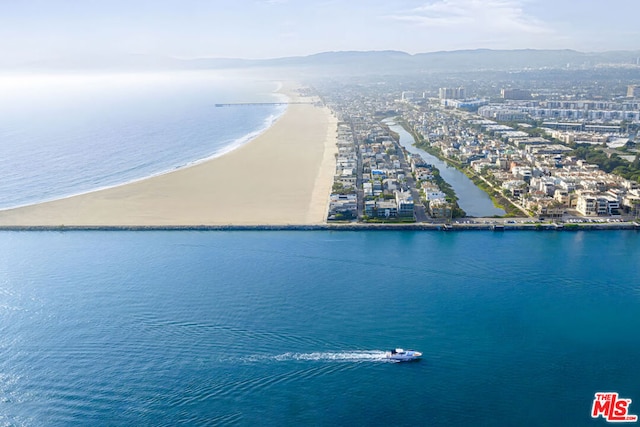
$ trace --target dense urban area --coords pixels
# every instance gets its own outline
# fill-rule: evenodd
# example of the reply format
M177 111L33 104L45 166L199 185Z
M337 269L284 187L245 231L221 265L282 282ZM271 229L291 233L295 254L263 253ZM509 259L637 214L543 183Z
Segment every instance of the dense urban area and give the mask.
M483 73L407 78L374 78L349 81L320 81L313 88L339 119L336 170L327 219L331 222L475 224L548 223L567 226L585 223L617 223L637 220L640 209L640 161L636 144L640 118L640 82L627 66L608 69L584 70L536 70L496 73ZM454 189L441 177L438 169L424 157L435 156L461 171L506 213L492 218L475 218L459 207ZM407 151L389 125L400 125L413 136L414 145L424 154Z

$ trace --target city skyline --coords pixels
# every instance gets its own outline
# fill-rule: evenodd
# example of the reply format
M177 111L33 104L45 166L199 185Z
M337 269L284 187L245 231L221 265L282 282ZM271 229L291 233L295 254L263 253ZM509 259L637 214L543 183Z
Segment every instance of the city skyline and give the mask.
M139 54L178 58L235 58L258 59L308 55L329 51L397 50L411 53L467 49L572 49L585 52L611 50L636 50L640 31L634 27L634 18L640 6L631 0L613 0L606 9L594 0L583 1L578 8L573 2L542 0L405 0L393 2L357 1L346 4L333 0L312 1L282 0L245 0L232 3L194 0L126 3L120 0L109 2L86 2L29 0L0 5L0 43L4 54L0 64L13 64L52 59L127 54Z

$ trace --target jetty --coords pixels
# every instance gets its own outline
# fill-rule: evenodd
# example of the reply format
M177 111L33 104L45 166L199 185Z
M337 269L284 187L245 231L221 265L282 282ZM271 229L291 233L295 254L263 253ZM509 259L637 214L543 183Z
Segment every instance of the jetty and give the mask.
M38 226L0 225L0 231L131 231L322 231L443 231L447 232L466 231L491 231L498 232L521 231L563 231L568 232L606 230L625 230L640 231L640 223L634 222L583 224L563 224L553 223L487 224L401 223L358 223L354 222L310 224L254 225L235 225L231 224L209 225L204 224L200 225L58 225Z

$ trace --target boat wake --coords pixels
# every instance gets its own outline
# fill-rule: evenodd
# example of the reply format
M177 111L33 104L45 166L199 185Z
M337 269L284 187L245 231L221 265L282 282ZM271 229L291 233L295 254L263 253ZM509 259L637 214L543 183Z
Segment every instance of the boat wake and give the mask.
M333 352L292 353L291 352L278 355L274 357L275 360L280 361L333 361L356 362L384 362L388 361L385 351L375 350L370 351L355 351Z

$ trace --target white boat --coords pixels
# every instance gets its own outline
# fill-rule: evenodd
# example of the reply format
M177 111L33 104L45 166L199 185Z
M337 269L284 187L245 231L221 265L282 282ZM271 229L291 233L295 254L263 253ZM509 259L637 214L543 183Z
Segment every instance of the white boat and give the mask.
M386 353L386 358L393 361L402 362L418 360L422 357L422 353L414 350L405 350L401 348L396 348Z

